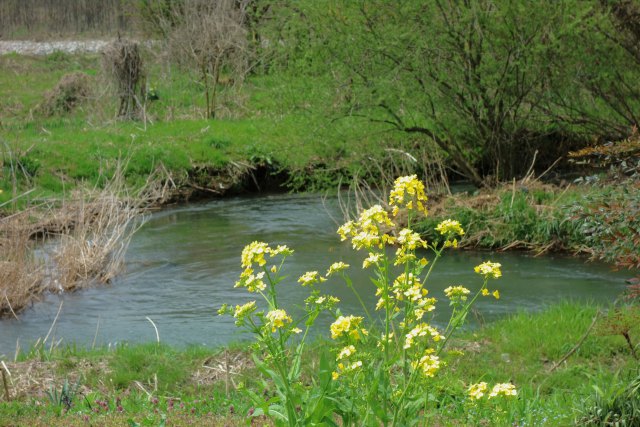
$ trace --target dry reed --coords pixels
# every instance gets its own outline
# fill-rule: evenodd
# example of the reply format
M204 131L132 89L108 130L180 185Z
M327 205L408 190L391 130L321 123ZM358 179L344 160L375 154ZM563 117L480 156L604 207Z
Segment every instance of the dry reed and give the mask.
M170 197L169 185L173 181L160 178L161 169L147 179L147 183L140 190L132 192L127 188L124 177L125 163L117 166L114 174L102 188L80 189L59 204L45 203L0 219L0 316L16 315L46 291L61 292L71 291L94 284L108 283L122 270L125 254L133 234L142 225L147 211ZM33 237L47 238L43 243Z
M144 222L145 214L149 208L160 202L166 193L166 187L157 184L157 174L149 178L146 185L135 193L131 193L127 188L124 177L124 165L120 164L105 187L79 191L71 200L65 200L62 210L70 213L70 228L60 233L53 254L56 289L64 291L70 291L95 283L109 283L121 270L124 264L124 257L132 236Z
M34 255L34 241L30 238L30 234L25 226L31 221L29 212L25 211L0 219L0 317L9 315L17 317L17 313L25 307L36 297L42 293L46 286L44 279L44 263Z
M451 194L444 165L444 161L437 150L424 147L418 152L413 154L396 148L386 148L382 157L376 158L370 157L367 162L361 162L364 166L351 179L346 193L338 191L339 203L343 218L333 220L338 224L356 217L363 210L375 204L387 206L387 196L397 177L415 174L424 176L426 189L430 195ZM372 177L376 177L375 185L371 185ZM342 181L338 185L342 189Z

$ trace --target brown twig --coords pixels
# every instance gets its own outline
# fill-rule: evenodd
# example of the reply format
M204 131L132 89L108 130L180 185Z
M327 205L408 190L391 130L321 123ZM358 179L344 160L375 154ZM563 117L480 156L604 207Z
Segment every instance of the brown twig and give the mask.
M9 388L7 380L6 375L9 372L6 366L3 361L2 364L3 369L0 370L2 373L2 379L5 392L5 399L8 401L12 400L11 399Z
M550 373L554 371L563 363L573 354L577 351L586 339L594 327L601 314L602 313L598 310L593 319L591 324L585 333L576 344L573 348L568 351L549 371Z

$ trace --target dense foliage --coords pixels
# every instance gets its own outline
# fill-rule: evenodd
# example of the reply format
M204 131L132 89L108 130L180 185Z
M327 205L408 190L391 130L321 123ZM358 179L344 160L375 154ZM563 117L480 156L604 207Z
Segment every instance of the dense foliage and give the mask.
M276 73L314 75L331 74L335 81L334 114L356 116L383 123L391 130L418 135L423 142L433 142L446 153L457 172L481 185L488 175L501 179L524 174L537 150L539 167L545 167L572 147L580 147L592 139L620 138L639 122L640 98L634 82L640 75L639 53L637 47L640 6L633 1L544 1L532 7L529 1L480 0L463 2L438 0L431 2L412 1L392 2L377 0L347 2L346 1L260 2L270 6L271 14L263 20L263 62L268 58L269 69Z

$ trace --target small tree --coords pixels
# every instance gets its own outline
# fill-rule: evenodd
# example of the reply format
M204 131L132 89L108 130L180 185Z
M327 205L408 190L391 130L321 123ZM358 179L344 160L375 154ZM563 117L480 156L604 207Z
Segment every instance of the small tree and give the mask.
M214 1L198 0L190 0L183 3L181 9L173 9L182 15L171 20L173 27L168 33L169 48L177 59L196 70L200 77L204 87L206 117L215 119L217 108L218 87L223 70L231 75L234 82L242 80L247 68L246 62L247 42L246 30L244 26L245 13L242 5L233 0L218 0Z

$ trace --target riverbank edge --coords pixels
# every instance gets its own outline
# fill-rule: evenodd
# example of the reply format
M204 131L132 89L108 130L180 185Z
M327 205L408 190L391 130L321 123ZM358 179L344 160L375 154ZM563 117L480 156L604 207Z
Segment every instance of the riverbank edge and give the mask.
M490 188L449 195L435 195L431 197L428 216L415 226L416 230L430 242L439 239L434 227L442 220L452 218L460 221L466 232L458 245L463 248L498 250L527 250L538 255L553 252L598 259L618 267L625 253L607 253L598 234L584 232L587 227L593 228L594 217L592 206L602 206L602 202L618 187L618 183L601 186L582 185L561 187L537 182L516 185L515 181ZM147 206L137 212L142 214L184 203L245 194L285 191L290 172L278 166L264 163L247 163L231 162L223 167L203 166L195 167L179 181L169 176L156 175L154 179L160 182L150 184L163 188L162 197L155 197L146 202ZM31 239L49 234L62 235L62 230L73 231L76 215L54 214L48 212L44 221L34 221L26 232ZM6 316L14 316L37 301L47 292L56 291L49 286L31 287L14 300L7 295L0 303L0 314ZM89 280L64 288L73 291L96 285L95 281ZM53 204L59 205L62 211L72 205L61 201ZM621 209L626 212L624 204Z
M214 425L241 425L253 405L242 390L248 388L269 397L268 383L262 383L251 360L249 343L243 343L214 348L193 347L180 349L158 343L112 346L89 349L71 345L65 347L42 344L19 353L12 361L4 354L2 370L11 372L5 387L11 398L0 398L0 425L121 425L130 419L141 425L158 425L164 419L174 425L201 424ZM446 393L448 403L439 410L434 409L434 421L450 420L444 425L466 425L465 411L469 410L464 398L468 384L480 381L503 381L506 375L518 387L518 404L509 415L518 418L510 421L532 421L534 425L563 425L587 417L597 394L595 387L607 389L624 386L628 374L633 374L635 363L622 337L610 333L596 325L596 315L605 320L603 309L587 303L560 302L535 313L522 312L487 324L476 330L463 332L453 345L456 351L464 353L434 382L434 394ZM314 359L332 347L332 341L320 339L306 351L304 367L306 377L313 374ZM67 390L74 390L68 411L64 409L64 402L53 399L53 392L62 390L67 383Z

